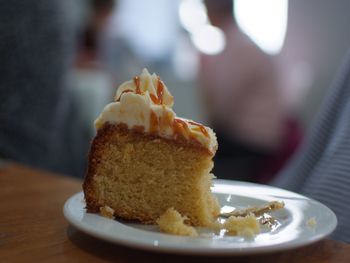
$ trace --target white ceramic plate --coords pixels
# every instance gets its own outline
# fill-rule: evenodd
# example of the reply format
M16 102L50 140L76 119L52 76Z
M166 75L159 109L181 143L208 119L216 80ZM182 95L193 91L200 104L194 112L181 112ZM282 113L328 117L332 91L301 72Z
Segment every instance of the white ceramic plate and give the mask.
M265 229L254 238L250 239L236 236L228 236L221 233L215 234L207 229L199 228L200 237L186 237L176 236L160 233L156 226L151 226L108 219L96 214L86 213L83 192L78 193L69 198L64 206L64 215L71 224L80 230L93 236L111 242L131 247L154 251L184 254L219 255L237 255L272 252L300 247L317 241L327 236L335 229L337 222L335 214L323 204L292 192L268 186L236 181L220 180L214 180L213 192L218 198L222 207L227 208L243 208L249 206L258 206L270 201L282 201L286 204L284 209L274 212L273 216L277 219L277 224L271 229ZM316 225L312 226L309 221L313 217L316 221Z

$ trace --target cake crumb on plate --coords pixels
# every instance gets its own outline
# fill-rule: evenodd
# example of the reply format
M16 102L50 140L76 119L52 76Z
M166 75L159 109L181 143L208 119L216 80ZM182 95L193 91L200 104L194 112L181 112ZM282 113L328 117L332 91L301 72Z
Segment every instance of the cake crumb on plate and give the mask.
M100 214L104 217L112 219L114 219L114 210L110 207L105 205L105 206L100 207Z
M314 228L317 224L316 218L314 217L312 217L308 219L307 224L308 226Z
M185 224L186 217L181 216L181 214L173 208L168 208L165 213L161 215L157 221L160 230L163 232L170 234L185 236L190 236L194 237L199 235L198 234L195 228L191 226Z
M237 235L246 237L250 238L260 233L260 227L258 219L256 218L254 214L249 214L243 217L241 216L230 216L223 225L223 228L227 230L229 235Z

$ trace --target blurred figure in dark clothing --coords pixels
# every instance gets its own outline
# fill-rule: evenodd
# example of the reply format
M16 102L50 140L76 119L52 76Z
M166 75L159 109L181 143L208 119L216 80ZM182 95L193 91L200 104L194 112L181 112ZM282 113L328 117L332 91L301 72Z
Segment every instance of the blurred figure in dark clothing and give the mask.
M283 104L279 77L277 73L277 69L272 57L268 56L254 44L250 38L240 31L233 16L233 0L206 0L205 3L211 24L223 30L226 38L226 46L223 52L217 55L201 55L200 86L203 93L209 119L218 137L219 149L216 155L214 172L217 177L221 178L262 182L268 182L284 165L299 143L300 135L298 128L294 122L290 122L288 114Z
M350 243L350 226L349 222L350 214L350 207L349 203L350 197L350 49L349 49L325 97L318 113L312 124L302 145L289 164L272 182L273 185L297 192L321 202L330 208L337 216L338 225L334 232L331 234L330 238L345 242Z
M82 68L94 68L100 66L98 55L99 45L99 39L101 34L104 30L109 17L112 13L115 6L116 2L115 0L91 0L87 2L89 3L87 20L83 28L79 38L78 48L76 62L76 66Z
M86 11L81 23L81 27L78 34L77 48L74 61L74 67L72 74L73 95L76 102L79 106L80 112L80 117L84 123L87 130L91 137L95 135L94 121L107 103L111 101L115 92L115 82L106 62L103 57L104 50L103 43L103 36L114 10L116 4L116 0L89 0L84 2L86 3Z
M0 158L6 158L32 166L78 176L83 176L88 144L80 129L80 122L76 118L74 106L70 97L67 84L67 76L73 61L74 38L75 30L70 8L66 1L56 0L27 0L0 1L0 101Z

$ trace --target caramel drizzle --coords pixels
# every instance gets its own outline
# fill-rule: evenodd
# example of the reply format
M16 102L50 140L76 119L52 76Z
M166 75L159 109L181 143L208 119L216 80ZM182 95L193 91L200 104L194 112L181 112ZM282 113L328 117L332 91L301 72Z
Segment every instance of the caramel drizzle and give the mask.
M194 125L198 126L200 130L205 136L205 137L209 138L209 135L207 131L203 125L191 121L187 122L183 120L178 118L174 118L171 124L169 121L165 123L169 123L173 127L174 131L174 138L176 138L180 136L184 137L186 133L187 135L188 133L189 138L196 140L198 139L192 134L190 127L189 129L189 127L188 123ZM158 126L163 125L163 118L166 116L162 116L159 120L156 114L152 111L151 110L150 121L150 133L156 133L160 127Z
M159 76L157 78L157 96L153 95L155 94L150 94L151 100L152 98L153 103L158 104L163 104L164 85L164 84L161 80Z
M189 134L191 134L187 123L184 121L180 119L176 118L174 118L173 123L174 133L175 137L176 137L183 134L182 130L184 130Z
M152 111L151 110L150 121L150 131L148 132L153 133L157 133L159 125L159 121L157 115Z
M133 90L129 89L127 89L123 91L116 100L118 103L120 101L122 94L130 92L133 92Z
M209 138L209 134L208 132L203 125L200 124L192 121L189 121L189 123L193 125L198 126L200 130L205 136L205 137Z
M136 87L135 92L137 94L142 94L140 87L140 78L137 76L136 75L133 79L134 83ZM122 92L119 96L115 101L119 102L121 98L121 97L124 93L133 92L134 92L134 91L130 89L127 89L123 91Z
M134 83L136 87L135 93L137 94L141 94L140 85L140 78L137 76L136 76L133 78L134 82Z
M175 137L183 134L183 129L192 138L191 130L186 122L178 118L174 118L173 123L174 133ZM150 94L151 100L152 98L153 103L160 105L163 104L164 84L158 75L157 80L157 96L153 94ZM151 112L150 121L150 132L153 133L157 132L159 124L159 120L157 116L154 112ZM203 125L192 121L188 121L189 124L197 126L204 135L205 137L209 138L208 132ZM133 79L136 88L135 91L136 94L142 94L140 87L140 79L137 75ZM130 89L125 89L116 100L118 102L124 93L132 92L134 91Z
M159 76L158 75L157 90L157 94L159 102L159 104L163 104L163 98L164 88L164 84L161 80Z
M164 87L164 83L161 80L159 76L157 78L157 95L151 94L150 93L151 100L152 98L153 103L160 105L163 104ZM136 75L133 79L136 88L135 90L135 94L142 94L142 92L140 86L140 78L137 76ZM122 94L130 92L134 92L134 91L130 89L125 89L127 90L124 90L116 100L116 101L120 101Z

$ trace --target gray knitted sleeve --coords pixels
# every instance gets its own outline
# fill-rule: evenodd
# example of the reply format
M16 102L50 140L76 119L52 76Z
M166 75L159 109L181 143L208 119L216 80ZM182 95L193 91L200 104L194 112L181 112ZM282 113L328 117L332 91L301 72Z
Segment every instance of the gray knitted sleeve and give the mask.
M350 51L347 56L334 81L315 121L303 145L289 165L277 178L272 184L281 187L295 191L320 201L332 209L336 214L339 220L337 228L332 237L346 242L350 242L350 226L349 222L350 214L350 207L349 203L350 199Z
M75 122L72 114L72 105L67 88L67 76L72 60L72 54L74 46L73 28L67 15L65 1L57 0L14 0L12 1L0 1L0 157L7 158L30 165L50 170L75 174L80 173L79 168L73 167L72 163L78 159L71 155L77 153L77 149L64 147L66 143L75 143L70 133ZM81 145L78 138L77 145Z

